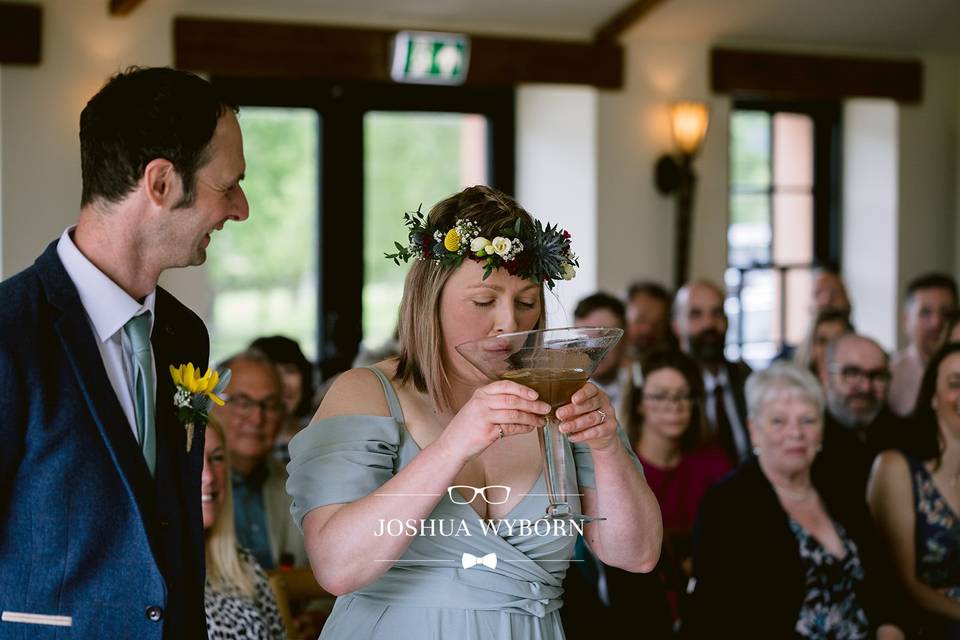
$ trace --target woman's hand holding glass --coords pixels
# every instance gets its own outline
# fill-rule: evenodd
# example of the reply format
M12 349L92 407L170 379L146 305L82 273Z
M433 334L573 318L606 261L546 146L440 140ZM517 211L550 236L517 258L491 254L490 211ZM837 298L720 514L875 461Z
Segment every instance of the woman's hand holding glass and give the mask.
M444 430L441 438L448 449L455 452L465 460L474 458L499 439L530 432L545 425L545 417L550 411L550 405L537 399L537 393L529 388L511 381L497 381L477 389L467 403L463 405Z
M613 446L617 439L617 423L615 410L610 401L609 396L595 385L588 382L572 396L571 403L560 407L555 414L562 421L559 426L560 431L568 435L570 442L583 442L593 450L602 450Z

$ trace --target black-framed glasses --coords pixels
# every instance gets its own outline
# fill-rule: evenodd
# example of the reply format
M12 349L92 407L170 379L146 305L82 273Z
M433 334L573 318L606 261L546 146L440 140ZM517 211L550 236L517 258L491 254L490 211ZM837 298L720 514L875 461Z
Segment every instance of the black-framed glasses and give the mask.
M259 407L262 413L268 416L275 417L281 415L285 409L285 405L281 399L272 397L262 400L256 400L248 395L243 393L236 394L221 394L221 399L235 411L244 415L248 415L252 413L255 407Z
M846 365L834 364L829 367L830 372L837 374L842 382L846 384L853 384L857 382L864 381L873 384L885 384L889 382L891 378L891 372L887 369L871 369L867 370L855 365Z

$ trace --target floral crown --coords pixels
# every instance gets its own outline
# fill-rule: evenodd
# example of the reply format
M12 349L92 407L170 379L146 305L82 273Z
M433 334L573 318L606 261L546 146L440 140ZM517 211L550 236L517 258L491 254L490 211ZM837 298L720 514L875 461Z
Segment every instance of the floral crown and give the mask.
M555 225L543 226L537 219L531 225L527 224L519 217L514 224L497 230L492 239L481 236L480 228L475 222L458 218L450 230L429 227L419 208L416 212L404 213L404 223L409 229L407 247L395 242L397 253L383 255L398 265L411 259L435 261L445 265L459 266L466 257L483 264L485 280L496 268L503 268L510 274L545 284L552 289L557 279L570 280L575 276L575 268L579 266L577 256L572 252L569 233Z

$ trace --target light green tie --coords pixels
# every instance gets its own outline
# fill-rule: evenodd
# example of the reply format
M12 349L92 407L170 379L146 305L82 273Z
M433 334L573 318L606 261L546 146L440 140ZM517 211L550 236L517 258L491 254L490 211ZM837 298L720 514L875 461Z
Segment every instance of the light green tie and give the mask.
M135 410L139 440L144 457L151 474L154 474L156 463L156 437L153 394L155 374L152 358L150 335L150 312L148 311L140 315L134 317L125 324L124 329L130 341L133 352L132 361L135 381L134 392Z

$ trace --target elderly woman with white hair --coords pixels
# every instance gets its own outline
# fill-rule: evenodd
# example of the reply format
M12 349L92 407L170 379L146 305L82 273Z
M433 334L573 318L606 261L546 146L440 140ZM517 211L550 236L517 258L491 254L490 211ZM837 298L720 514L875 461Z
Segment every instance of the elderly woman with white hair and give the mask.
M865 497L851 487L825 485L814 464L822 440L824 396L815 378L807 371L791 363L778 362L766 370L753 373L747 381L748 424L755 455L709 492L701 506L694 532L692 615L687 620L690 637L880 639L902 638L894 582L871 529Z

